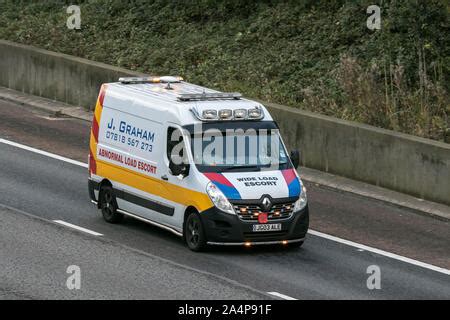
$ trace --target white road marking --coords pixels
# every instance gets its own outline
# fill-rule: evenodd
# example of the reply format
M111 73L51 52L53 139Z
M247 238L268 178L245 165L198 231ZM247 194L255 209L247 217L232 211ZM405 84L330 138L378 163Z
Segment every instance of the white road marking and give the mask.
M350 246L355 247L361 250L367 251L384 256L407 263L424 268L438 272L448 275L450 275L450 270L429 264L416 260L399 255L361 244L347 240L313 230L309 230L308 233L313 235L344 244Z
M330 240L336 242L381 255L397 260L417 266L448 275L450 275L450 270L429 264L416 260L392 253L368 246L347 240L323 233L316 231L310 229L307 233ZM69 163L86 168L88 168L87 164L47 152L27 146L3 139L0 139L0 143L2 143L36 153L52 158Z
M96 232L82 227L80 227L76 225L71 224L61 220L53 220L54 222L65 226L76 230L80 231L96 236L103 236L103 234L99 233Z
M299 300L297 299L292 297L276 292L267 292L268 294L281 298L285 300Z
M43 116L39 116L37 117L42 118L49 121L64 121L71 120L74 118L66 117L59 117Z
M69 163L86 168L88 168L88 164L74 160L64 157L51 153L37 149L24 145L7 140L3 139L0 139L0 143L1 143L19 148L25 150L39 154L45 156L58 160Z

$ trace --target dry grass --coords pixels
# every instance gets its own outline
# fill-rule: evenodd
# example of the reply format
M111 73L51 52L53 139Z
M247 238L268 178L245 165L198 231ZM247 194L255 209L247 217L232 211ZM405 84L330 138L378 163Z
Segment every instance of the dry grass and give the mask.
M381 65L374 62L366 68L362 67L356 58L345 55L341 59L338 67L330 74L338 83L341 94L335 98L326 86L320 86L319 90L313 91L305 88L302 92L304 96L303 105L308 109L342 118L348 120L368 123L377 126L446 142L450 142L450 101L448 93L442 86L440 82L439 66L435 65L432 72L425 70L425 64L418 63L419 68L417 71L420 78L420 86L414 90L410 89L404 78L404 67L400 64L394 64L387 62ZM434 77L429 77L427 73L432 73Z

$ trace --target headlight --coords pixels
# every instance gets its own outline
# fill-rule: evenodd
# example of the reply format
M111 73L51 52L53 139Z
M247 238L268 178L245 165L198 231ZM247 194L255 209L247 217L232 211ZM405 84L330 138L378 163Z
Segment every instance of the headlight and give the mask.
M304 209L307 204L307 200L306 189L304 185L302 183L302 190L299 198L295 203L294 208L294 212L300 211L300 210Z
M231 214L235 214L235 212L232 205L231 204L225 196L216 185L211 182L210 181L207 185L206 189L207 193L214 204L217 208L227 213Z

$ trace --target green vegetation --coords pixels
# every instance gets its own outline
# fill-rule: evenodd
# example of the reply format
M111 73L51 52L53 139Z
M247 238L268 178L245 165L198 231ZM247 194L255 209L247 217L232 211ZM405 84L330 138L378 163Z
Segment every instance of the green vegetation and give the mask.
M68 30L66 26L68 1L22 1L0 0L0 38L45 48L152 74L180 74L189 81L222 90L237 90L248 96L399 131L443 141L450 142L450 28L449 23L450 7L447 0L340 1L336 0L258 1L215 1L211 0L181 1L108 0L70 1L81 6L82 30ZM380 3L382 21L381 30L370 31L366 26L367 6Z

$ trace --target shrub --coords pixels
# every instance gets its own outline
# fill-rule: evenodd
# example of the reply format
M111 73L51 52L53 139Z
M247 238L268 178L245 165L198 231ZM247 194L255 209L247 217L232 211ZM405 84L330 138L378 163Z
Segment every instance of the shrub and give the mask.
M152 74L180 74L189 81L222 90L238 90L248 96L301 108L329 115L430 138L450 142L449 115L450 63L449 18L450 7L446 0L386 0L382 2L382 30L371 31L366 28L368 0L347 1L339 0L246 1L232 0L219 2L210 0L183 1L103 0L69 1L82 7L82 29L78 31L66 29L66 1L29 1L5 0L0 2L0 37L6 39L78 56Z

